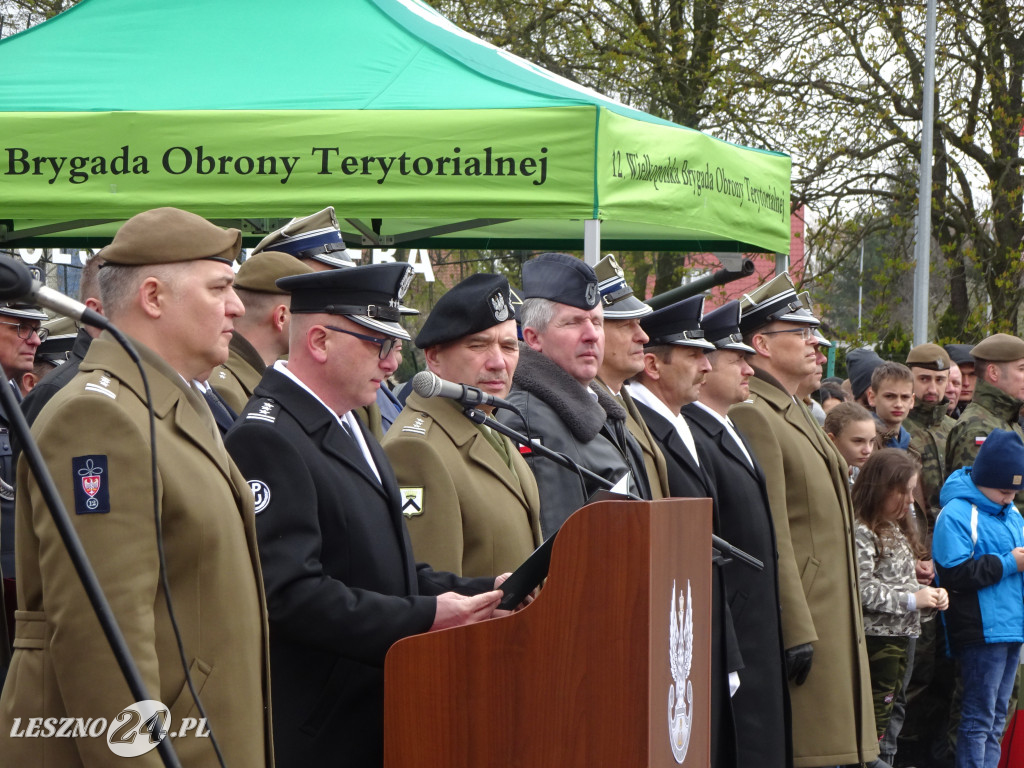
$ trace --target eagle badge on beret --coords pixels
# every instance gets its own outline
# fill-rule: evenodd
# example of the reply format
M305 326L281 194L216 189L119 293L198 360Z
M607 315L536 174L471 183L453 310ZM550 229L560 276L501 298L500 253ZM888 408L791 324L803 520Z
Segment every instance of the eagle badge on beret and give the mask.
M503 322L509 318L509 308L502 293L499 291L490 296L490 303L494 317L497 322Z

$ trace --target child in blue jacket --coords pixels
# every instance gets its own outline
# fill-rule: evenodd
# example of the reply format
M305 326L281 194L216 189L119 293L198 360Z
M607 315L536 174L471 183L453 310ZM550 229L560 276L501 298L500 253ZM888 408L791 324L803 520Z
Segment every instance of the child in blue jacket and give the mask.
M945 615L946 630L952 651L959 659L963 693L956 759L956 768L996 768L1000 757L1000 740L1024 634L1024 519L1013 504L1014 496L1024 485L1024 443L1014 431L994 430L979 449L974 465L950 474L940 493L942 510L936 522L932 548L938 582L949 592L949 608Z

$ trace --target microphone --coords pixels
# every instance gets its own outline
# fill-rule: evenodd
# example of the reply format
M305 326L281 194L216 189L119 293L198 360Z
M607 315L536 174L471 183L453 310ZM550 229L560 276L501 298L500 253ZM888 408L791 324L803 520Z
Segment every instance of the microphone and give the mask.
M473 386L453 383L442 379L430 371L421 371L412 378L412 389L423 398L441 397L455 400L465 407L474 408L481 406L487 406L517 410L512 404L501 398L488 394Z
M39 305L62 315L105 330L109 325L108 319L85 305L54 290L34 279L26 266L16 259L0 255L0 300L15 300L22 299Z

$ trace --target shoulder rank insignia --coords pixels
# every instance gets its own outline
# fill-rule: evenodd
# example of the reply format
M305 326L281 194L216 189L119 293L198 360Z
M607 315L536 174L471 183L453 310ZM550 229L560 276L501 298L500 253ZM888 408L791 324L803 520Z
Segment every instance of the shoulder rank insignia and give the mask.
M400 492L403 499L402 514L407 518L418 516L423 514L423 487L401 487Z
M90 455L86 456L73 457L72 464L75 510L76 514L104 514L110 512L109 489L110 480L106 455Z
M427 430L428 425L424 416L422 415L418 415L411 424L404 426L401 431L404 433L410 433L414 434L425 435Z
M257 408L246 415L246 420L258 420L270 423L275 423L277 415L280 409L279 404L268 398L261 400Z
M83 388L87 391L98 393L106 396L112 399L116 399L117 393L109 388L112 382L111 378L106 375L101 375L97 381L88 381Z

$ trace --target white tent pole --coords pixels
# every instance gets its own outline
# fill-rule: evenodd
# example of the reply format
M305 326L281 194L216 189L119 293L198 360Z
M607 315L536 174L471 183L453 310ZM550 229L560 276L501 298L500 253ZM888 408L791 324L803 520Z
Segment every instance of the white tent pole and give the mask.
M601 238L600 235L600 220L592 219L584 221L584 259L585 263L593 267L597 264L600 259Z

